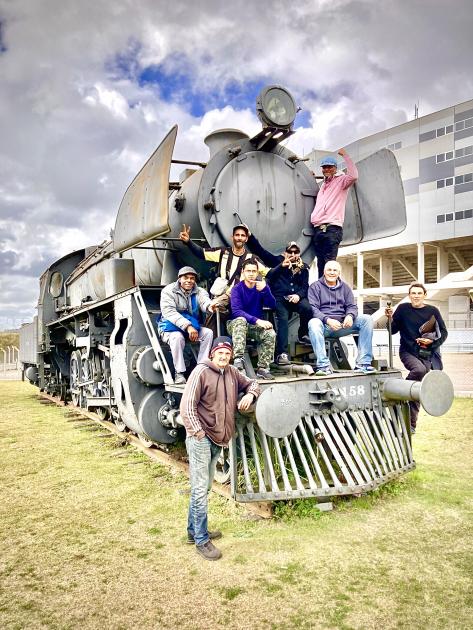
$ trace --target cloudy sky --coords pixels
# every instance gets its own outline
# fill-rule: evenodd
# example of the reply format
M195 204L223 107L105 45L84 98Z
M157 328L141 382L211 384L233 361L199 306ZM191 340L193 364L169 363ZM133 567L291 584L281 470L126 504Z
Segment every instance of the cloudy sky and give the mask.
M262 86L276 82L290 89L302 109L289 147L300 154L314 148L334 150L346 143L413 118L414 104L419 101L420 116L473 97L473 6L470 0L313 0L283 1L215 0L0 0L0 329L13 327L31 318L38 293L38 276L53 260L74 249L101 242L109 236L120 200L134 175L173 124L180 125L174 157L201 160L208 158L202 138L214 128L236 127L252 135L260 128L253 113L255 97Z

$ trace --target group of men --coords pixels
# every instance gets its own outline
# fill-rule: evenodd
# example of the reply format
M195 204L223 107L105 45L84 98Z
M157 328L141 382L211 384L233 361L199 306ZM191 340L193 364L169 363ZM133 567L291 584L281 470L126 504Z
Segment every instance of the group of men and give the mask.
M347 166L347 174L337 174L337 160L333 157L324 158L321 163L324 179L317 196L315 208L311 215L319 278L309 286L309 268L302 260L300 246L294 241L289 242L281 256L267 252L245 223L233 227L231 247L202 248L190 239L190 227L184 225L179 237L196 257L217 264L217 279L211 291L213 298L197 284L198 275L194 267L186 266L179 270L177 281L165 287L161 295L161 318L158 325L160 337L169 344L175 369L175 384L186 384L180 405L180 413L186 427L191 486L187 533L189 541L206 560L218 560L222 554L211 541L222 536L220 531L209 531L207 521L207 493L211 486L218 457L233 435L235 410L247 411L261 393L258 381L248 378L244 357L248 335L256 339L258 351L257 379L274 380L269 364L288 365L288 324L291 313L299 314L298 342L312 345L316 358L316 376L329 376L332 372L325 346L325 338L358 333L358 352L354 371L373 373L372 358L373 323L371 317L358 313L352 289L340 278L341 268L336 259L343 236L343 224L348 190L358 177L356 166L343 148L339 152ZM392 331L401 333L400 358L409 371L408 379L421 380L429 369L442 369L438 349L448 334L438 309L424 305L425 286L415 283L409 290L410 304L402 304L393 315L392 309L386 309L386 315L392 323ZM184 352L186 338L200 344L197 365L186 382ZM216 312L229 335L213 337L212 317ZM411 429L415 432L419 404L411 403ZM264 317L264 309L275 310L276 332L271 321Z

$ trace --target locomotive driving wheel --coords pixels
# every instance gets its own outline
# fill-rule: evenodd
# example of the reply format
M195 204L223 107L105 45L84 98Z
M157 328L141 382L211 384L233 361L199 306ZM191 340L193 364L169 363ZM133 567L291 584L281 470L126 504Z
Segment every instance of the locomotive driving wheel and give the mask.
M71 396L72 404L77 407L82 406L82 390L80 386L81 378L81 366L82 362L81 355L80 351L77 350L72 352L70 360L70 384Z

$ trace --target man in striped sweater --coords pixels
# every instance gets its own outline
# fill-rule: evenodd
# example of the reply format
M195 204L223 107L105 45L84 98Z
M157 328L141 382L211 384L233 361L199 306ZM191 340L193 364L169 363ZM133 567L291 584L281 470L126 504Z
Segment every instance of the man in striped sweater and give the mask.
M261 392L257 382L246 377L230 364L233 348L231 339L227 337L219 337L214 340L209 358L198 364L191 374L185 387L180 406L180 413L186 429L186 447L188 453L191 491L188 518L188 544L196 544L196 549L206 560L218 560L222 554L212 543L212 539L220 538L222 534L218 531L208 531L207 515L208 509L207 495L212 485L217 461L223 447L227 446L235 431L235 420L234 415L237 408L243 411L247 411ZM238 395L243 392L244 396L238 402Z

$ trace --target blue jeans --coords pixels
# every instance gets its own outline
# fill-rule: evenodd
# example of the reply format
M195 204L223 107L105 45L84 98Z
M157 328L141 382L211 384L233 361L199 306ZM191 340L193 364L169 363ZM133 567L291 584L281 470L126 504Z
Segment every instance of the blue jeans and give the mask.
M207 512L208 510L208 492L211 488L215 472L216 464L222 448L214 443L206 436L199 441L196 437L191 436L186 438L186 446L189 458L189 467L191 491L188 518L188 533L193 536L196 545L201 545L209 540Z
M314 318L309 321L309 335L313 349L316 355L316 362L317 368L324 369L330 367L325 347L325 337L338 338L355 333L359 333L358 342L358 352L356 362L357 366L369 365L372 361L372 348L373 320L369 315L357 315L351 328L343 328L337 331L332 330L329 326L324 324L320 319Z

